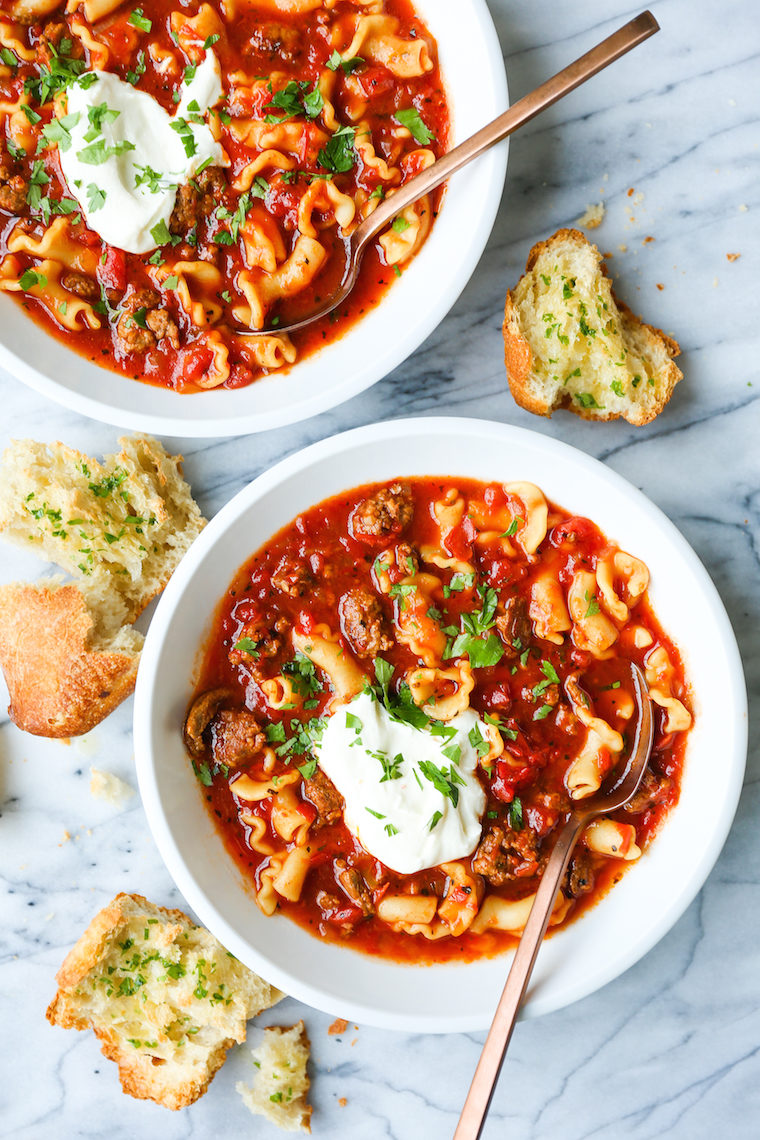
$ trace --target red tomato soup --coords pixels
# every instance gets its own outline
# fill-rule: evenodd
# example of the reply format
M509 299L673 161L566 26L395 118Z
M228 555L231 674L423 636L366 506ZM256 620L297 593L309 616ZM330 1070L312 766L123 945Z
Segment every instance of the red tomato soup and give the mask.
M281 912L315 935L373 955L413 962L468 960L497 953L515 943L554 841L574 801L594 792L629 753L636 714L629 662L645 670L655 713L655 746L641 787L627 807L587 828L573 856L552 920L558 927L601 898L650 842L678 797L691 700L681 658L649 606L647 566L606 538L593 522L550 504L532 483L486 484L467 479L419 478L355 489L311 508L278 533L239 571L217 609L184 733L205 800L225 843L265 914ZM422 848L457 819L468 781L481 807L467 849L406 873L392 870L396 850ZM413 752L370 748L358 709L442 751L438 763L415 762ZM348 751L348 774L368 780L363 789L336 787L326 773L329 738L342 717L354 733ZM405 787L404 812L417 794L412 777L438 810L401 822L379 797ZM365 837L365 811L381 821L384 862ZM460 724L471 725L460 746L451 743Z
M93 361L130 377L183 392L246 386L262 375L283 370L336 339L378 303L424 242L440 206L440 192L404 210L366 253L355 290L341 308L291 338L276 329L316 306L341 278L348 235L379 203L448 149L449 114L434 41L408 0L378 0L369 15L358 0L293 0L287 5L245 0L144 0L138 9L114 0L87 0L76 6L42 0L3 2L0 11L0 286L47 330ZM268 335L245 340L235 333L263 328Z

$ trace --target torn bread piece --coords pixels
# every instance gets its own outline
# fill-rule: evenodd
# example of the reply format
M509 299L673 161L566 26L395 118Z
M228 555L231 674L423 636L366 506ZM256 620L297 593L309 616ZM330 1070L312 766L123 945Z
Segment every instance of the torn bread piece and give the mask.
M47 578L33 584L16 584L0 588L0 661L11 696L10 715L18 727L36 735L64 738L88 732L133 691L143 638L130 625L162 588L205 523L181 474L180 457L171 457L155 439L121 439L121 451L99 462L59 443L47 445L30 440L15 441L7 448L0 464L0 535L68 571L76 581Z
M159 442L149 437L120 438L121 452L104 457L102 463L60 443L48 445L31 440L14 440L4 452L0 466L0 535L62 568L80 583L89 604L99 606L115 627L135 620L152 598L160 592L205 522L181 473L181 457L170 456Z
M44 578L33 584L16 584L0 587L0 662L10 695L9 716L20 729L38 736L64 738L88 732L123 701L134 689L143 637L128 625L111 633L110 623L101 619L97 611L90 608L78 586Z
M312 1108L307 1101L310 1082L307 1071L310 1044L303 1020L290 1028L270 1027L264 1030L264 1040L260 1046L252 1050L253 1061L256 1068L253 1085L249 1087L242 1082L236 1083L236 1088L250 1112L263 1116L282 1129L288 1131L311 1131L310 1123Z
M123 1091L136 1098L149 1099L172 1109L184 1108L202 1096L233 1044L245 1041L247 1021L285 996L233 957L205 928L195 925L182 911L155 906L139 895L121 894L98 913L66 958L57 975L59 989L47 1012L48 1021L63 1028L94 1029L104 1055L117 1063Z
M579 230L563 229L531 249L524 276L507 296L504 323L505 357L509 386L518 405L538 415L549 416L558 408L565 408L586 419L608 420L621 417L636 425L648 424L661 412L682 375L672 359L681 352L677 343L661 331L644 323L615 297L600 251Z
M93 797L101 799L117 807L135 795L134 788L121 778L110 772L91 767L90 772L91 777L89 787L90 793Z

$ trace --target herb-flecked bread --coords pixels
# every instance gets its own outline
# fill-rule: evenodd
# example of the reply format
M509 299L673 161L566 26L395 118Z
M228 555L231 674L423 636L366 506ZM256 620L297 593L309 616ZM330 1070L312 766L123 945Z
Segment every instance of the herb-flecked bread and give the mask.
M95 917L66 958L57 975L59 989L47 1012L48 1021L63 1028L94 1029L104 1055L117 1063L123 1091L136 1098L149 1099L175 1110L195 1102L205 1091L233 1044L245 1041L247 1020L278 1002L283 995L233 957L205 928L195 925L183 912L154 905L140 895L120 894Z
M558 408L565 408L586 419L608 420L621 417L638 426L651 422L662 410L682 375L672 359L681 352L677 343L661 331L643 322L615 297L600 251L579 230L563 229L531 249L523 278L507 295L503 328L507 376L512 393L518 405L536 414L549 416Z
M307 1101L310 1082L307 1071L310 1044L303 1020L291 1027L269 1027L264 1030L264 1040L260 1046L251 1051L256 1070L253 1085L249 1087L242 1082L237 1082L236 1089L251 1112L263 1116L282 1129L288 1131L311 1131L310 1123L312 1108Z
M74 580L67 583L55 578L0 587L0 661L11 695L10 715L19 728L46 737L69 737L89 731L133 691L143 638L130 624L163 587L205 522L181 474L180 457L169 456L158 441L141 437L121 439L121 452L98 461L59 443L47 445L30 440L13 441L0 462L0 535L68 571Z

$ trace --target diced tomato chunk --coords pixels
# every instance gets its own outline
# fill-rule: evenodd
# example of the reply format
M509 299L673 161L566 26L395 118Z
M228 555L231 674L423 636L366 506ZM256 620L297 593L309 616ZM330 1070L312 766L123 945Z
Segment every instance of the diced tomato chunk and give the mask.
M255 378L254 374L251 369L240 363L235 363L232 368L229 377L226 383L226 387L233 389L248 386Z
M365 68L356 73L356 78L360 87L366 96L371 97L387 93L393 89L395 82L394 77L390 71L383 66L378 65Z
M124 251L109 245L105 245L105 259L99 259L97 274L99 282L106 288L115 290L121 293L125 291L127 286L126 263L126 255Z
M182 376L185 382L192 383L209 370L214 357L213 350L205 345L202 341L198 341L185 350L182 356Z

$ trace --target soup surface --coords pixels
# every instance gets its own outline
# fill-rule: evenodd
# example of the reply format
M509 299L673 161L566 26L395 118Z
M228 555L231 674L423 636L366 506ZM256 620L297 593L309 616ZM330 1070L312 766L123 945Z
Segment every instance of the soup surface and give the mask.
M655 710L655 744L642 786L626 808L589 826L575 852L553 915L553 926L568 921L602 895L645 848L678 798L685 741L691 724L689 689L677 649L663 631L649 604L647 566L608 540L591 521L555 507L533 483L486 484L462 478L416 478L355 489L307 510L281 531L240 570L218 607L184 734L209 810L266 915L281 912L315 934L375 955L415 962L474 959L510 947L521 931L557 832L575 801L593 793L628 756L636 713L629 662L644 669Z
M290 338L276 327L314 308L341 277L349 233L385 198L447 150L449 117L434 41L408 0L214 0L203 3L147 0L137 9L115 0L3 0L0 4L0 289L16 299L36 320L89 358L128 376L184 392L247 385L261 375L285 368L338 337L380 300L426 239L441 197L424 197L396 218L365 256L357 286L341 308ZM266 335L250 340L234 334L245 329L265 329Z

